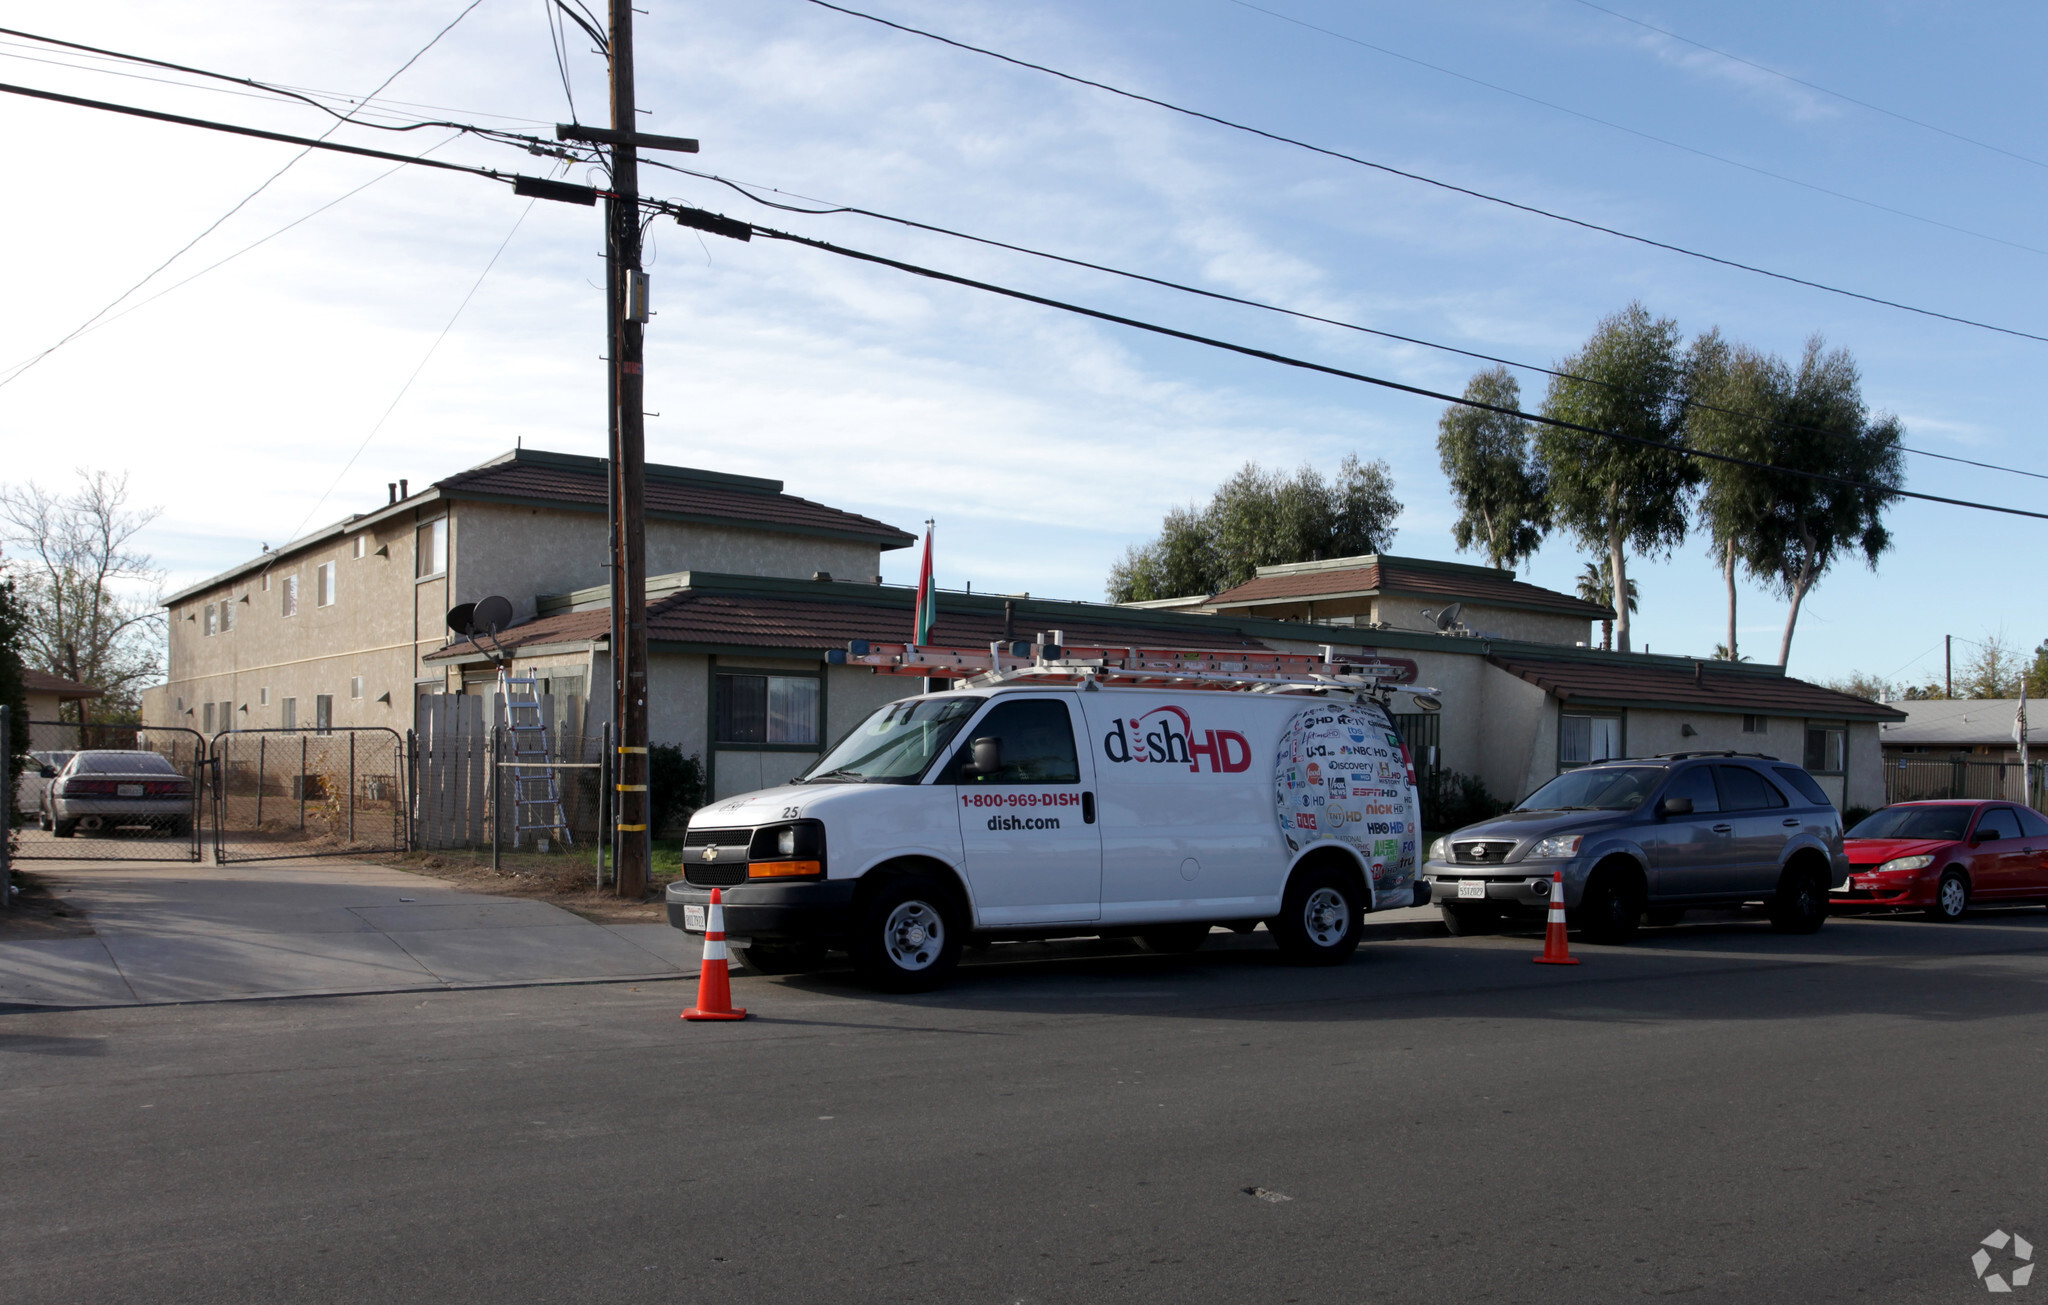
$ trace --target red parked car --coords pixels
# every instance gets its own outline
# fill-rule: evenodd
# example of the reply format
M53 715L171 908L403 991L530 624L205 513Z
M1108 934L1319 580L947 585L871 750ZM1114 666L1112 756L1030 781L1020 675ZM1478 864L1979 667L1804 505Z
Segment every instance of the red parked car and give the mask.
M1958 920L1972 903L2048 901L2048 818L2025 806L2003 802L1946 800L1898 803L1875 812L1846 832L1844 847L1852 868L1847 880L1832 890L1832 908L1908 908L1922 910L1930 920Z

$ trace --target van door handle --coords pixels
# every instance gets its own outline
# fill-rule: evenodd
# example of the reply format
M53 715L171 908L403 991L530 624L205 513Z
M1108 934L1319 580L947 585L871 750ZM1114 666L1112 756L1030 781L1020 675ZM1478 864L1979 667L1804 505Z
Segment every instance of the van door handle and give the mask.
M1728 833L1732 832L1732 825L1725 824L1717 824L1712 827L1713 832L1720 833Z
M1085 791L1082 795L1082 813L1085 824L1093 824L1096 820L1096 810L1095 795L1090 791Z

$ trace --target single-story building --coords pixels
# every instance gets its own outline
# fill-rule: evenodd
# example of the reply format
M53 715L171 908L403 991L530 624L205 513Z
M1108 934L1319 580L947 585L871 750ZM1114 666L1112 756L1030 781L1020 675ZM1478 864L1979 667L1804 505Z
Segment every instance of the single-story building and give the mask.
M1515 800L1567 768L1613 757L1724 748L1803 762L1843 808L1880 806L1884 799L1877 727L1904 716L1898 709L1787 677L1776 667L1608 651L1545 641L1315 623L1250 616L946 591L940 595L932 643L970 647L1057 631L1066 644L1316 652L1328 645L1344 657L1377 657L1397 667L1405 681L1437 689L1444 709L1400 719L1420 765L1476 775L1496 797ZM911 587L689 571L649 581L650 736L703 757L714 798L786 780L878 705L916 691L916 682L822 662L823 653L853 640L907 642L915 595ZM608 591L595 588L534 598L535 618L499 636L517 672L596 685L610 680ZM491 693L494 673L484 652L464 640L425 655L425 665L443 668L449 692ZM604 705L594 698L583 729L597 729Z
M2048 806L2048 781L2044 781L2042 762L2048 761L2048 703L2029 702L2027 737L2032 776L2023 776L2015 727L2020 704L2017 698L1986 699L1905 700L1891 703L1905 718L1882 725L1880 737L1889 801L1952 797L1999 798L2027 802L2039 808Z
M34 722L59 721L64 703L77 703L103 696L103 691L56 674L34 669L25 669L23 673L28 719Z

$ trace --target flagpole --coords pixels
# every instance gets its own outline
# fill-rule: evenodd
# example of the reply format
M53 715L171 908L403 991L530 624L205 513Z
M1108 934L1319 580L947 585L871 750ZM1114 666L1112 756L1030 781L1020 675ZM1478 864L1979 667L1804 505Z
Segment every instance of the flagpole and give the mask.
M923 647L929 644L933 625L936 617L936 587L933 569L933 551L934 519L925 519L926 532L913 615L912 647ZM923 690L928 693L935 691L939 686L937 679L928 676L923 679Z
M2014 731L2018 745L2020 762L2022 769L2022 800L2026 805L2033 806L2028 737L2026 686L2022 677Z

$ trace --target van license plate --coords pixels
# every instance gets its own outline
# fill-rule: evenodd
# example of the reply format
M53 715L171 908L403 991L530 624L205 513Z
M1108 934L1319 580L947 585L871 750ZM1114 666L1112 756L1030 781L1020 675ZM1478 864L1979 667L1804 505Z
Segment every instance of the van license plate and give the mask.
M144 786L140 784L119 784L117 788L117 795L123 797L139 797L144 795Z
M703 932L706 927L706 911L702 905L685 904L683 908L685 930Z
M1486 882L1476 880L1466 880L1460 882L1458 896L1462 898L1486 898Z

